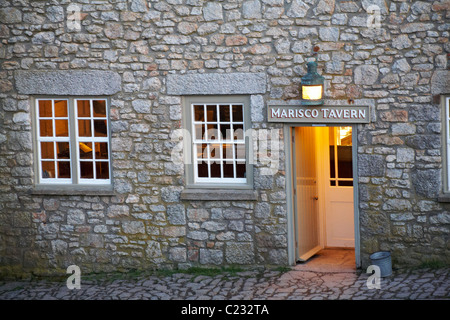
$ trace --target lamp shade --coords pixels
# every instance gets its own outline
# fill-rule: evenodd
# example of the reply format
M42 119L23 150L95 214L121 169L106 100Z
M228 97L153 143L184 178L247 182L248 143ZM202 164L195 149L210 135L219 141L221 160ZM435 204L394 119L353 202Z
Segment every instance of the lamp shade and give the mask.
M307 74L301 79L302 95L302 105L319 105L323 104L324 81L324 77L317 73L317 64L315 61L307 62Z

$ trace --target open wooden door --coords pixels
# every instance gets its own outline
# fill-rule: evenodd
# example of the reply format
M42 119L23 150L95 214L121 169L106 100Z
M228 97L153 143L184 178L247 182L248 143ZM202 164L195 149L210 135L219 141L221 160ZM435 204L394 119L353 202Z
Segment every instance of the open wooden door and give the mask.
M294 185L295 189L297 234L297 256L299 261L305 261L315 254L321 249L319 235L318 195L316 161L315 142L315 128L309 127L295 127L294 134L295 174Z
M329 163L329 178L324 181L325 188L326 244L327 247L354 247L355 240L354 237L354 211L353 188L352 145L352 127L329 127L329 151L328 155Z

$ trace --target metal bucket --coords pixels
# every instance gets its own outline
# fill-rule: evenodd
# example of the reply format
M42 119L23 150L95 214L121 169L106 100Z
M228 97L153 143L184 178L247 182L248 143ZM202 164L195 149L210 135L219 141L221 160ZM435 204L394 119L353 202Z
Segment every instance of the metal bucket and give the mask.
M390 252L386 251L378 251L369 256L372 264L378 266L380 269L380 276L383 277L390 276L392 273L392 267L391 256Z

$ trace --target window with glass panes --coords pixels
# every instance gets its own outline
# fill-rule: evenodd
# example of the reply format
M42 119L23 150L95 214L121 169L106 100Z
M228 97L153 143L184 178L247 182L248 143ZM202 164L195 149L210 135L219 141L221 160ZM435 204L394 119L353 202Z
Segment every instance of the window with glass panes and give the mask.
M330 186L342 187L345 186L353 186L352 156L352 127L332 127L329 129L329 133L330 175Z
M194 182L212 182L243 183L247 183L246 160L246 155L244 109L244 105L239 103L191 103L193 138L194 170Z
M40 184L110 184L111 179L110 167L107 99L36 99L37 152L39 179Z

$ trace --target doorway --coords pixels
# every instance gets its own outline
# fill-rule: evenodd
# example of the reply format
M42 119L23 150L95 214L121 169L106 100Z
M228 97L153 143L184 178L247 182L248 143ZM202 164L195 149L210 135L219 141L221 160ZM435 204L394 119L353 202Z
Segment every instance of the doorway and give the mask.
M354 177L356 172L355 131L355 126L309 126L291 127L292 165L292 179L295 240L295 251L296 261L304 262L315 256L323 249L355 249L356 244L355 229L355 196L357 195L354 184ZM355 250L355 257L357 267L359 255Z

